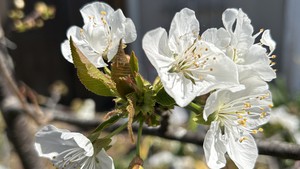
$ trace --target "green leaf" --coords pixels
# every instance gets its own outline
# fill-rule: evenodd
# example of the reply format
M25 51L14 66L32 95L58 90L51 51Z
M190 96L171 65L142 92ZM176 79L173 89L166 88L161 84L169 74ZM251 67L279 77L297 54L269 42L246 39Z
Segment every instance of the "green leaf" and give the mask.
M116 95L114 91L116 90L115 84L111 79L110 77L106 75L96 68L76 46L76 45L72 40L72 38L70 38L70 44L72 56L74 63L74 64L77 69L77 74L82 84L90 91L98 95L105 96L114 96Z
M93 141L97 140L101 133L101 131L107 127L108 127L117 122L122 116L120 115L116 115L103 122L99 125L97 127L90 135L89 138L91 141L91 142L95 142Z
M172 97L167 94L163 87L157 92L155 99L156 98L157 103L158 103L163 106L171 106L175 105L176 102L175 101Z
M139 71L138 64L138 60L134 52L132 51L130 59L130 68L132 72L132 74L133 74Z

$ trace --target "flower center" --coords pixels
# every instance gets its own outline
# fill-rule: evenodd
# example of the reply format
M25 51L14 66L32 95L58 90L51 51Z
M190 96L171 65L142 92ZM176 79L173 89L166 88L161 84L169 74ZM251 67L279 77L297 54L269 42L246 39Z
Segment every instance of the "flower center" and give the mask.
M209 68L207 65L210 58L206 56L204 56L206 51L207 53L209 49L206 47L200 47L200 46L196 39L195 41L183 54L177 55L179 54L174 54L175 61L173 62L168 71L169 73L173 73L182 74L185 78L190 80L195 85L196 81L200 81L203 80L203 73L205 73L213 71L213 68ZM213 57L213 60L216 60L216 57Z

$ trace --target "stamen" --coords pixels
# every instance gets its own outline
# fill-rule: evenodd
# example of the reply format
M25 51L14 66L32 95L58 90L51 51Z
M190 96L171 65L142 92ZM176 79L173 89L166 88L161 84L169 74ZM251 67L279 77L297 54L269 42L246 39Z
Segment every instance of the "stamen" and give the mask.
M266 112L262 112L260 115L260 118L264 118L268 115L267 114Z
M249 138L245 137L241 137L239 140L240 144L241 143Z
M100 14L102 15L106 15L107 14L106 11L101 11Z
M244 103L244 107L247 108L251 108L251 104L248 102L246 103Z

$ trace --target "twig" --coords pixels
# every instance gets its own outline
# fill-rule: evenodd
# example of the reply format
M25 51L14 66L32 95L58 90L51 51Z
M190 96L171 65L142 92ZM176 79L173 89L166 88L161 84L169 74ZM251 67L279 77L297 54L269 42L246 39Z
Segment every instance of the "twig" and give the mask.
M300 160L300 145L290 143L274 141L261 140L257 139L256 141L258 146L259 154L264 155L268 155L283 158L298 160ZM183 137L177 137L172 133L164 132L159 128L151 128L143 127L143 135L150 135L172 140L180 141L181 142L190 143L201 146L203 145L204 139L205 136L190 132L186 133ZM69 124L75 125L83 129L88 130L92 129L101 123L101 121L93 120L82 120L72 117L65 113L60 111L53 114L53 120L58 121L65 122ZM108 131L111 131L119 127L122 124L116 124L109 128L108 127ZM133 131L136 132L138 131L138 127L133 125Z

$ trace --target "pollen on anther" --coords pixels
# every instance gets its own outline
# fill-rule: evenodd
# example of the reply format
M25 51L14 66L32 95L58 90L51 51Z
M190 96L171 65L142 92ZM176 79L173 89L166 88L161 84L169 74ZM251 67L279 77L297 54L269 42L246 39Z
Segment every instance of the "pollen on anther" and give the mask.
M251 104L247 102L247 103L244 104L244 107L247 108L251 108Z
M259 128L258 130L259 132L263 132L264 131L263 128Z
M241 143L249 138L245 137L241 137L239 140L240 144Z
M267 106L270 108L272 108L274 106L271 104Z
M263 118L267 116L267 113L266 112L262 112L260 115L260 118Z
M101 11L100 14L102 15L106 15L107 14L106 11Z

